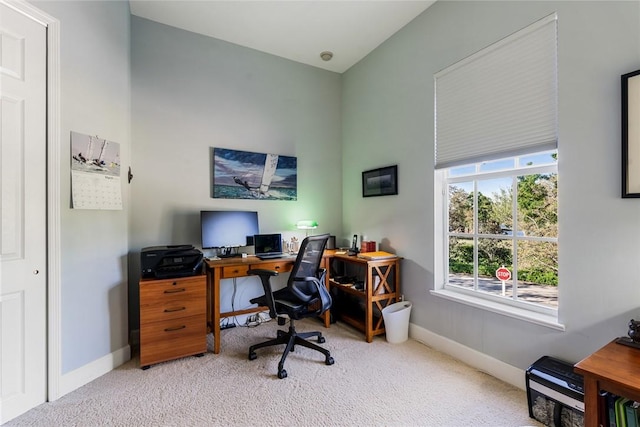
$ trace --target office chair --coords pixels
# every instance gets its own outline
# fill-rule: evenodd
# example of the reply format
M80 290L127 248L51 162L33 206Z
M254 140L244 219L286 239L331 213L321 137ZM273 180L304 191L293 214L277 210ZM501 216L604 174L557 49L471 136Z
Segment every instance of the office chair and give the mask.
M325 270L320 268L323 253L329 234L314 236L308 236L303 240L285 288L273 292L271 287L270 278L278 275L277 271L261 269L250 269L247 274L259 276L266 295L249 300L253 303L269 307L269 316L273 319L278 318L278 325L282 326L286 324L285 315L289 318L289 331L278 330L276 338L265 342L253 345L249 349L249 360L255 360L257 356L255 350L260 348L282 344L286 345L278 366L278 378L282 379L287 377L287 373L284 367L285 360L290 351L294 351L297 344L320 352L325 355L325 365L334 365L334 360L331 356L329 351L307 340L307 338L317 337L317 343L324 343L325 339L320 332L310 332L298 333L295 329L294 321L308 317L319 316L331 307L332 300L325 285Z

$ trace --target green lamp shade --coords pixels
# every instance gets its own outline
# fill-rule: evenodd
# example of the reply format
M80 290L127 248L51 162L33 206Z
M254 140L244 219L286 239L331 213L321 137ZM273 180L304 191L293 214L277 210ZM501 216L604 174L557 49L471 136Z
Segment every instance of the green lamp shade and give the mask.
M301 220L296 223L296 228L301 229L314 229L318 227L318 225L317 221L311 220Z

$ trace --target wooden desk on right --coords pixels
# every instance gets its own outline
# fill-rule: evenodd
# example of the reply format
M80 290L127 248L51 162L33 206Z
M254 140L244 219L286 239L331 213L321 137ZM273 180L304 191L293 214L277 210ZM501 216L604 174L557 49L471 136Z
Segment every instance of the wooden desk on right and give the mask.
M613 341L576 364L574 368L576 373L583 375L584 379L585 427L596 427L600 425L602 420L606 418L607 410L600 396L600 391L602 390L640 402L640 349L633 348L625 345L618 344Z
M386 306L399 301L401 296L400 283L400 262L402 258L398 257L378 260L368 260L344 254L338 254L333 251L326 251L328 256L327 285L330 290L335 290L359 301L365 307L363 316L356 312L345 312L339 313L339 319L364 332L366 341L371 343L374 336L384 334L385 330L383 319L381 312ZM332 273L343 270L350 271L349 276L353 275L364 282L362 289L354 287L352 283L340 283L337 276Z

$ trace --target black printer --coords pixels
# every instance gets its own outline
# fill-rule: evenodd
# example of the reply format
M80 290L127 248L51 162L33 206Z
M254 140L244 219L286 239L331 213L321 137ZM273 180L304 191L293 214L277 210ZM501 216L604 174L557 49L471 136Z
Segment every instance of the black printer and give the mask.
M202 270L203 258L202 252L191 245L170 245L166 246L158 246L143 248L141 251L141 262L142 278L154 278L159 279L190 276L201 274Z

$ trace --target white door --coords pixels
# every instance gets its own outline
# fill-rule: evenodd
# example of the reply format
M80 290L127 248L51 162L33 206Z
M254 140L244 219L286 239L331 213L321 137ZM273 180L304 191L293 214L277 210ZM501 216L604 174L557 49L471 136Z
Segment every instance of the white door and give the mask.
M0 3L0 168L1 173L0 306L0 424L14 418L46 400L46 365L47 357L46 334L46 290L47 282L46 259L46 30L44 26Z

